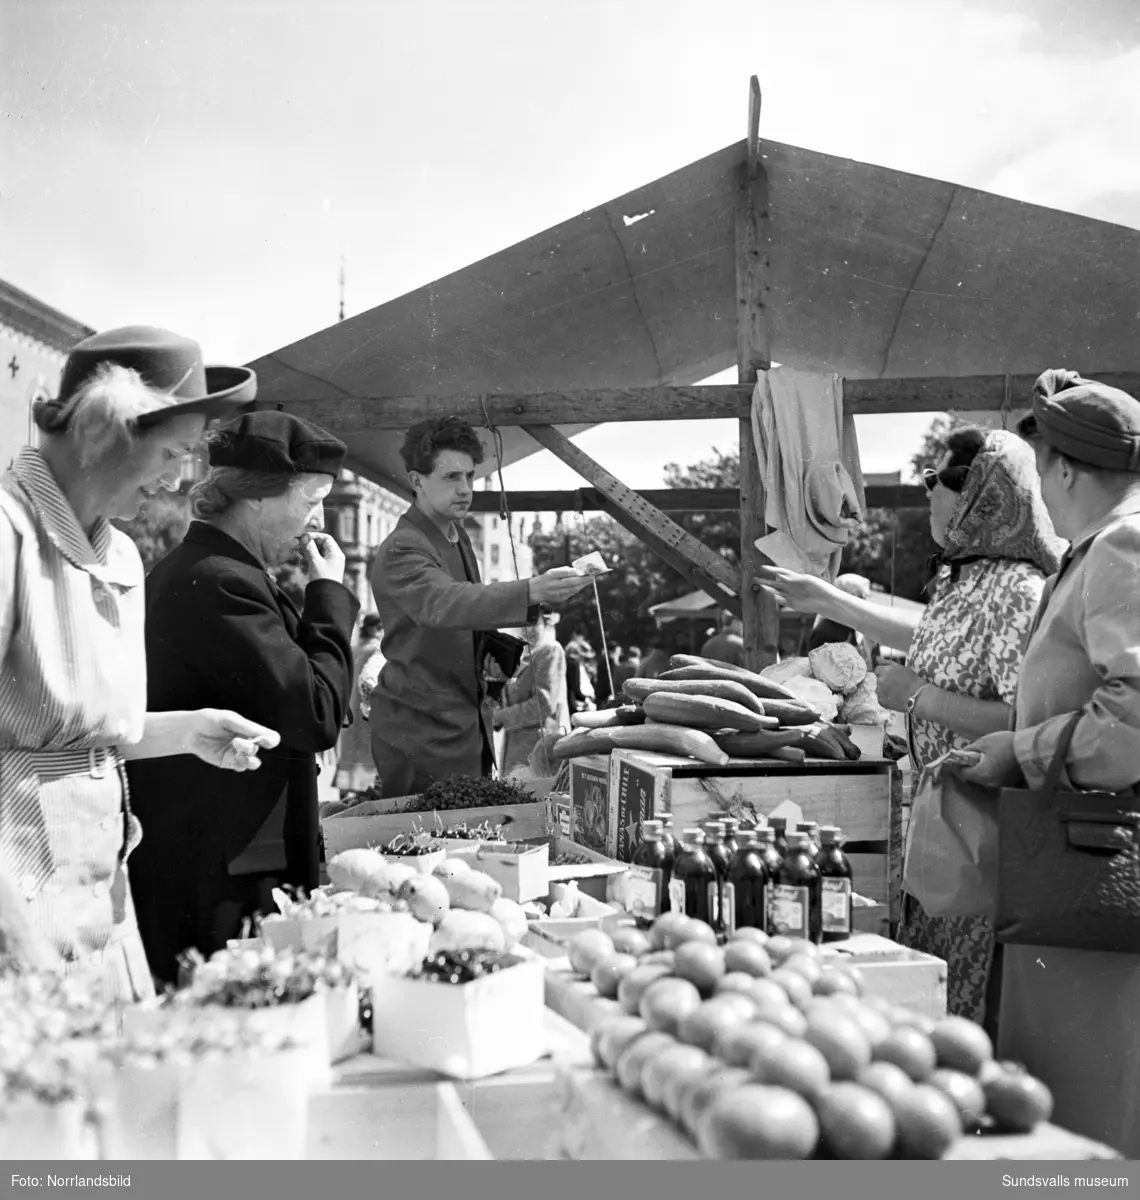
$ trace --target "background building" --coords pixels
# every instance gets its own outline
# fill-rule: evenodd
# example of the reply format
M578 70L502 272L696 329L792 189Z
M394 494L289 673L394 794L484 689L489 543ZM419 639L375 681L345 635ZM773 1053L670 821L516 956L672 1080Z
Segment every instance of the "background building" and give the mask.
M0 279L0 471L5 471L22 447L37 443L36 430L32 420L32 407L37 398L55 396L67 353L78 342L95 331Z

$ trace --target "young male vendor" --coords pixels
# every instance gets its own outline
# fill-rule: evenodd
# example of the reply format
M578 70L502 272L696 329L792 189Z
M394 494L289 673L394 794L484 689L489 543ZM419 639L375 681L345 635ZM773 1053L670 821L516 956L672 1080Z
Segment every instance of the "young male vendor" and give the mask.
M378 786L385 798L412 794L449 775L489 776L494 764L493 737L484 711L485 632L523 626L540 603L557 607L590 583L589 577L557 571L522 581L483 584L463 521L470 511L476 467L484 460L484 448L473 427L456 416L424 421L408 431L401 453L415 496L413 505L380 547L370 581L384 631L382 651L386 661L372 696L370 723Z

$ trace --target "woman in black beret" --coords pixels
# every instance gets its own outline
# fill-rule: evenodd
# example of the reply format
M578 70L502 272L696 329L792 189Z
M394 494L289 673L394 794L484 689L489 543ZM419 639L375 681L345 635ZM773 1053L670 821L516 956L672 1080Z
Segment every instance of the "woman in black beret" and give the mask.
M334 540L323 533L323 505L346 453L344 444L322 429L281 411L252 412L220 430L209 441L210 472L191 492L193 520L182 543L154 568L147 582L147 690L153 704L215 696L252 714L270 714L281 735L281 747L265 756L257 781L237 788L224 773L184 758L140 765L130 773L133 794L147 833L132 877L140 927L153 972L164 982L177 979L178 955L192 947L208 955L239 935L245 919L274 910L271 889L285 884L312 890L319 882L317 754L334 746L348 714L353 673L351 638L360 603L343 584L344 557ZM268 570L295 555L299 548L309 579L300 611L276 585Z

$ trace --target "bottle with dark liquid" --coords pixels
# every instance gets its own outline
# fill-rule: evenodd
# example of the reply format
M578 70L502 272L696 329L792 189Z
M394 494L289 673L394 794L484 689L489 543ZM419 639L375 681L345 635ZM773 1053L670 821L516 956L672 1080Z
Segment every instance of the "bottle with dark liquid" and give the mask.
M799 826L798 831L807 834L810 843L809 848L809 852L814 860L818 860L820 848L820 827L818 823L814 822L804 822Z
M741 837L740 833L741 823L738 819L731 817L721 817L720 819L725 831L724 844L729 853L730 857L735 854L741 843Z
M675 859L669 889L670 911L684 914L712 925L713 915L710 911L710 894L715 900L717 883L717 870L703 846L704 836L699 828L690 828L683 831L682 844Z
M725 929L725 891L724 887L731 861L731 855L724 841L724 825L720 819L711 819L702 823L705 839L705 849L716 870L716 880L710 896L711 925L718 931Z
M672 814L664 813L658 818L662 825L662 839L668 852L670 871L678 849L678 844L674 834Z
M770 890L783 863L783 859L777 850L775 844L775 831L768 827L761 827L752 832L760 843L762 851L762 857L768 876L768 886Z
M774 831L775 843L775 848L781 859L786 858L788 852L787 837L787 819L782 817L770 817L768 821L768 827Z
M769 929L772 934L805 939L819 943L822 935L822 880L819 869L810 854L808 837L804 832L788 834L788 852L770 890Z
M636 916L651 919L668 910L669 890L672 860L663 839L661 822L657 820L641 821L641 839L633 853L629 872L627 897L630 911Z
M726 932L731 933L734 929L747 926L767 931L767 899L769 875L764 856L768 843L754 832L743 834L743 842L733 856L725 886L726 898L725 913L731 915L731 925L726 920ZM731 904L727 898L731 894Z
M842 850L842 833L838 827L825 826L820 829L821 849L817 862L821 874L822 942L831 942L847 939L852 934L852 869L849 861Z

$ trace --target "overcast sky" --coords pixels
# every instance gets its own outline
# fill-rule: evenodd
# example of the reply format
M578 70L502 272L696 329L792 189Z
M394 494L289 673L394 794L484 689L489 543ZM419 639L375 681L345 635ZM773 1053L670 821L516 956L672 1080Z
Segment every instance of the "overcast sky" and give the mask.
M3 0L0 9L0 87L4 125L0 162L0 276L95 328L144 320L198 336L212 361L248 361L327 326L336 318L339 257L347 256L347 314L369 309L736 141L745 133L748 77L757 72L765 94L761 135L1140 228L1140 0L449 0ZM633 454L629 427L598 428L579 439L588 451L633 486L659 486L662 464L734 447L735 423L638 426ZM903 469L928 420L918 417L861 420L864 470ZM508 470L512 486L577 487L578 478L544 454Z

